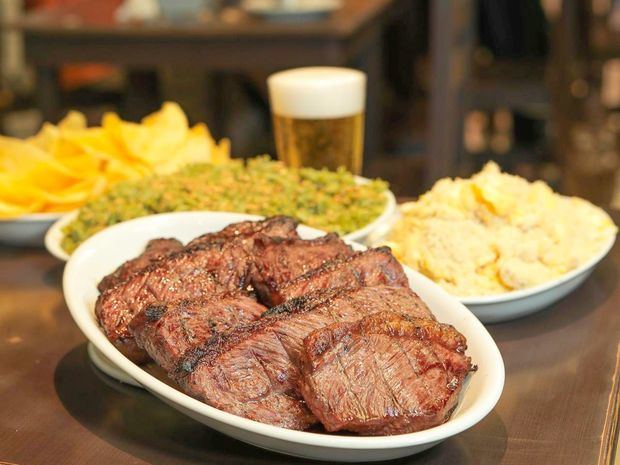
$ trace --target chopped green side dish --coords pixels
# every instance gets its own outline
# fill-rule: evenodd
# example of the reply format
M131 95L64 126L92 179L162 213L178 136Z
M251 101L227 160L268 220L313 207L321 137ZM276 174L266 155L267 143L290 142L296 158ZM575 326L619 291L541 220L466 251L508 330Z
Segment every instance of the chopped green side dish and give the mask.
M151 176L137 181L126 181L118 183L104 194L81 207L77 218L63 229L65 236L61 245L69 254L84 240L106 227L126 220L157 213L201 210L239 212L266 216L285 215L294 217L303 223L323 230L346 234L366 226L380 215L386 206L385 190L389 187L385 181L375 180L363 185L356 184L355 177L344 169L334 172L309 168L294 169L285 167L282 163L263 156L246 161L234 160L224 165L197 164L189 165L172 175Z

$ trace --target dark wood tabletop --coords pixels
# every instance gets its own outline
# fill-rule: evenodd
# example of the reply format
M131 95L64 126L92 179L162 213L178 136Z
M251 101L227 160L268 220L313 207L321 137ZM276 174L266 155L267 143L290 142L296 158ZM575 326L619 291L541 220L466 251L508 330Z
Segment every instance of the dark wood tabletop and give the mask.
M61 288L63 265L42 250L0 247L0 463L25 465L82 464L260 464L309 462L265 451L224 436L174 410L144 391L121 384L99 372L89 361L85 339L71 319L63 299ZM396 464L600 465L613 463L618 421L620 306L620 245L616 246L584 284L564 300L537 314L516 321L488 326L503 355L506 367L506 381L503 394L496 408L475 427L419 455L390 462ZM620 224L620 214L614 213L614 220Z

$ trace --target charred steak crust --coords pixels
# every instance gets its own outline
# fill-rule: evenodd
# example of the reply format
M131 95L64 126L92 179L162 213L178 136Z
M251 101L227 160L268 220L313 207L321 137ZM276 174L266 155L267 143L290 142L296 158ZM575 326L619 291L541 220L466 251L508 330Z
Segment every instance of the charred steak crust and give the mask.
M95 313L100 325L108 338L122 353L136 363L141 363L149 359L147 354L137 346L128 328L129 323L137 313L148 305L161 302L168 302L182 298L193 299L212 294L220 294L227 290L219 283L213 274L197 266L193 266L192 259L186 258L189 263L183 264L173 261L171 265L167 259L165 265L157 268L136 274L127 281L107 291L100 295L95 305Z
M289 217L274 217L261 221L245 221L196 238L185 247L174 239L160 239L149 242L144 252L102 280L95 313L107 337L128 357L138 363L152 357L187 393L218 409L268 424L299 430L310 428L320 420L328 431L348 430L365 435L398 434L428 428L447 421L458 400L458 396L467 373L475 369L466 355L466 339L450 325L439 324L423 301L408 286L408 278L387 246L356 253L333 233L313 240L301 240L296 232L297 222ZM268 310L251 297L254 288L265 304L281 304Z
M315 329L340 321L355 321L371 313L396 307L401 311L416 316L427 316L431 313L411 289L385 286L352 289L343 288L323 290L291 300L279 307L270 311L262 318L252 323L238 327L225 334L216 334L205 346L191 351L172 375L187 393L217 408L262 422L295 429L305 429L317 421L299 401L300 397L297 386L299 378L298 364L304 338Z
M261 221L246 221L232 224L217 232L209 233L199 236L188 243L188 247L210 243L214 240L231 239L241 237L247 237L260 234L272 237L295 238L299 237L296 229L298 225L297 221L290 217L282 216L273 216Z
M126 280L132 275L145 268L156 261L182 249L184 245L179 241L172 238L161 238L151 240L147 243L144 252L137 257L124 263L113 272L103 278L97 286L99 291L102 292Z
M205 344L213 335L230 330L238 325L251 322L259 318L266 308L244 294L231 294L192 300L184 300L163 304L149 305L135 316L131 321L129 328L135 339L138 346L146 351L151 358L167 372L174 369L187 351Z
M374 313L356 322L337 323L312 332L304 340L301 362L300 390L310 409L330 432L346 430L365 435L399 434L417 431L441 424L448 420L456 404L464 379L474 368L469 357L464 355L467 347L465 337L451 326L425 318L408 317L392 312Z
M228 333L214 335L206 346L190 351L190 355L182 362L173 376L186 393L216 408L257 421L291 429L304 430L316 423L316 420L307 408L297 391L289 359L284 349L266 319L260 319L253 323L235 329Z
M353 249L339 238L337 234L331 233L324 236L310 240L304 240L297 238L269 237L261 235L256 238L253 251L254 261L254 269L252 283L262 301L269 305L273 304L273 294L279 286L289 282L295 278L321 266L328 261L347 257L353 255Z
M183 249L151 264L131 276L127 280L101 293L95 305L95 314L108 339L112 342L127 356L135 362L140 363L148 360L147 354L137 347L127 325L137 313L150 304L186 299L196 299L201 297L248 289L253 260L250 251L253 246L253 234L282 233L296 236L296 221L285 217L275 217L263 221L241 223L229 226L222 232L203 236L203 241L193 241Z
M325 263L321 266L295 279L291 282L276 290L273 294L275 303L281 303L291 298L297 297L314 291L336 287L372 286L383 284L394 286L408 287L408 280L400 263L394 258L389 247L381 247L356 253L348 257L334 260Z
M153 264L132 276L126 281L100 294L95 306L95 312L99 322L108 337L123 353L137 363L147 360L146 354L138 349L128 328L128 324L134 316L146 306L153 303L168 302L181 299L194 299L210 295L240 290L246 287L251 263L247 252L242 248L219 242L212 244L185 249Z

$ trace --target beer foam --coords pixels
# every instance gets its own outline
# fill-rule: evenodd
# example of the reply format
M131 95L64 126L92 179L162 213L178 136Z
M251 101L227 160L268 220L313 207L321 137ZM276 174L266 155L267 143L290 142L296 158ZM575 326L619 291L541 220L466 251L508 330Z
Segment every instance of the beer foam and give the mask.
M268 78L270 101L272 111L275 115L309 119L321 119L345 117L364 112L365 98L366 76L363 72L353 69L334 67L305 67L275 73Z

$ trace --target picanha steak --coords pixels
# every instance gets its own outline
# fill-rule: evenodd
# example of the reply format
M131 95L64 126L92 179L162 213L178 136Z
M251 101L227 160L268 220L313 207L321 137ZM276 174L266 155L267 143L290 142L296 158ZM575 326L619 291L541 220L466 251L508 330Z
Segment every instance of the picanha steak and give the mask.
M308 406L329 432L345 430L365 435L388 435L414 432L441 424L448 420L457 402L464 378L472 368L470 358L464 355L467 346L465 338L451 326L425 318L413 318L390 312L374 313L356 322L337 323L312 332L304 341L301 374L300 390Z
M242 233L237 229L230 227L219 233L211 233L200 241L151 264L144 269L132 275L126 280L100 294L95 307L95 314L108 339L112 342L128 357L138 363L148 360L147 354L137 346L128 328L128 324L134 316L148 305L187 299L191 300L229 292L248 290L253 266L252 250L254 233L263 235L270 231L276 234L284 233L296 236L296 232L292 225L297 225L293 220L279 217L262 221L243 223Z
M333 233L309 241L299 238L296 220L280 216L258 221L244 221L198 237L185 246L173 239L152 240L141 255L125 263L100 282L95 314L108 339L135 363L153 359L188 394L216 408L263 423L302 431L322 423L327 431L347 431L364 435L390 435L416 431L446 422L457 403L464 379L474 368L465 353L466 339L451 326L439 323L424 302L409 287L407 275L387 246L356 252Z
M414 292L404 287L377 286L351 289L335 288L315 292L290 301L269 311L266 316L251 324L239 327L226 334L212 338L206 346L196 351L181 364L175 377L185 392L219 409L261 422L293 429L305 429L317 421L310 413L301 398L297 386L299 379L298 363L304 338L314 330L336 322L356 321L362 317L377 311L395 309L415 317L430 317L430 311Z
M167 372L174 370L188 350L204 345L215 334L226 332L240 325L257 320L267 309L249 296L239 293L220 295L192 300L183 300L160 304L151 304L141 311L131 320L129 328L135 339L138 346L146 351L151 358Z
M283 216L274 216L261 221L245 221L229 225L217 232L206 233L194 239L188 243L188 247L209 243L215 240L241 238L244 246L251 248L253 238L263 235L268 237L295 238L299 237L296 229L298 225L297 221L289 217Z
M144 252L137 257L124 263L112 273L104 277L98 285L98 290L102 292L126 280L132 275L145 268L156 261L171 254L181 250L184 246L180 241L170 238L151 239L147 244Z
M252 283L262 301L268 305L273 305L277 299L274 295L279 287L304 274L319 267L332 260L345 258L353 254L352 248L346 244L335 234L329 234L312 240L304 240L297 238L278 238L262 236L257 238L254 245L254 269Z
M339 287L371 286L383 284L402 287L408 287L408 280L401 265L394 257L388 247L381 247L356 253L346 258L329 261L320 267L305 274L295 279L288 284L280 287L273 295L273 300L278 303L313 292L317 290Z

